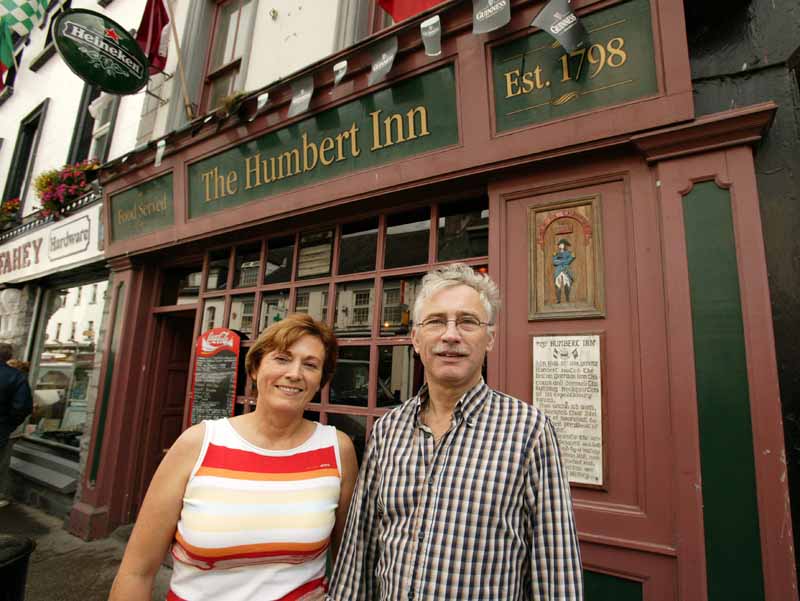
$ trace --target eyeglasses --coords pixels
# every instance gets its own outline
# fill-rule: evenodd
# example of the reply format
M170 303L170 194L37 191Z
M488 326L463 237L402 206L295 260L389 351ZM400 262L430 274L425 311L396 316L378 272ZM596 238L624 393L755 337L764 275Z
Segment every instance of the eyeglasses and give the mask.
M472 333L484 326L493 325L491 322L484 322L473 316L466 315L453 319L446 319L442 317L431 317L417 324L425 331L434 334L441 334L445 332L450 322L454 322L456 328L463 333Z

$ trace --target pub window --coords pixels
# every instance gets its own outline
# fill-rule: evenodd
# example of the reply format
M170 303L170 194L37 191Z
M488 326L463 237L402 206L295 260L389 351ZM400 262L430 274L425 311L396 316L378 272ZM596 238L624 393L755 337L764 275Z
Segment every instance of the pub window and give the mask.
M88 283L46 290L37 319L46 324L44 331L35 341L30 379L34 402L34 409L24 433L31 436L77 447L84 430L90 406L94 401L92 382L94 369L100 364L95 354L97 334L95 327L102 318L104 306L103 296L108 286L108 281L100 281L95 284ZM81 307L79 316L73 304L62 303L61 299L77 294L81 286L98 286L99 302L92 306ZM62 339L63 324L70 324L70 339Z
M103 93L90 104L88 109L93 118L92 138L88 157L95 159L104 164L108 159L121 96Z
M163 90L165 78L164 73L156 73L150 77L146 86L142 106L142 112L137 132L136 145L138 146L149 141L153 137L156 119L159 109L162 105Z
M228 0L217 3L207 61L202 109L207 112L219 106L224 98L235 92L237 85L241 85L239 74L242 70L243 61L250 46L250 38L255 18L255 0Z
M392 407L414 395L423 383L423 368L411 344L412 312L424 273L441 262L458 259L485 271L488 257L488 200L469 196L456 202L439 203L398 211L390 211L333 224L325 229L302 230L207 251L204 274L207 284L200 292L203 309L202 331L223 325L246 331L249 338L241 340L243 356L252 345L257 333L284 318L289 311L306 312L332 326L338 337L340 348L338 366L333 379L308 406L308 414L345 431L353 440L360 457L374 421ZM237 395L237 412L252 411L257 393L249 380ZM231 268L233 285L227 285Z
M94 125L94 119L89 109L90 105L100 96L100 89L87 83L84 86L73 131L73 134L67 159L67 163L76 163L87 159L92 145Z
M81 304L82 296L82 289L80 286L76 288L75 302L75 306L79 306Z
M90 304L95 304L97 303L98 291L98 286L97 284L93 284L91 288Z
M46 10L47 14L38 27L42 28L46 28L46 35L43 47L37 56L33 58L30 65L30 69L35 72L39 70L56 52L53 37L53 23L63 12L71 7L71 0L50 0Z
M22 206L22 214L26 213L25 198L27 194L43 125L46 115L49 100L45 100L33 111L21 121L3 196L4 199L20 198Z

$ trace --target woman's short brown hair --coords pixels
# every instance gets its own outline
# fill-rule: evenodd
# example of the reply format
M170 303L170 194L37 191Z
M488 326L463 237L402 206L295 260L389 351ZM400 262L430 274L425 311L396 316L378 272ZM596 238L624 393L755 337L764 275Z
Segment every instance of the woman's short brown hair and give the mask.
M338 354L338 345L337 340L331 328L324 322L316 320L308 314L302 313L294 313L288 315L282 320L271 325L261 333L246 355L245 363L246 371L249 377L254 378L265 355L273 351L285 351L301 338L306 335L314 336L322 342L325 354L322 370L321 386L327 384L334 372L336 366Z

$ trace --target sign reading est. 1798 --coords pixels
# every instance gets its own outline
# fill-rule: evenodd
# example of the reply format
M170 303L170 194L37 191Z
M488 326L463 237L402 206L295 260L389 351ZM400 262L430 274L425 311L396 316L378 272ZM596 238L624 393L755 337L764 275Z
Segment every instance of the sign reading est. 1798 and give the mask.
M454 68L450 65L401 82L393 86L342 105L195 163L189 167L189 218L195 218L302 186L323 181L359 170L376 167L397 160L458 143L458 128Z
M138 92L148 81L148 63L147 59L135 40L121 25L99 13L82 9L64 11L53 24L53 37L56 49L67 65L78 77L110 94L132 94Z
M492 53L495 106L496 130L500 132L653 95L658 93L651 19L650 0L630 0L580 18L589 35L585 46L569 54L545 32L541 31L494 48Z

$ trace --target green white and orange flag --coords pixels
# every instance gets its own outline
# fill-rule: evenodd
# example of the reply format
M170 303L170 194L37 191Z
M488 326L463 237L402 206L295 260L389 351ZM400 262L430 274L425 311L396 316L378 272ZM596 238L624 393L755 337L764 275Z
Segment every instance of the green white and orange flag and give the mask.
M0 17L4 17L9 28L21 36L29 35L34 28L40 23L46 12L48 0L0 0Z
M11 31L5 17L0 17L0 92L5 88L5 73L15 66L14 51Z

